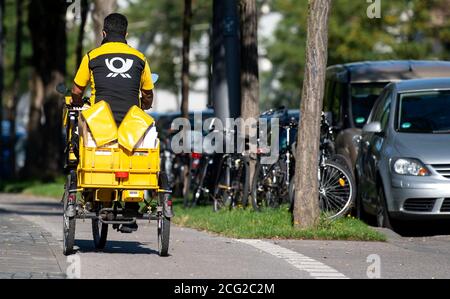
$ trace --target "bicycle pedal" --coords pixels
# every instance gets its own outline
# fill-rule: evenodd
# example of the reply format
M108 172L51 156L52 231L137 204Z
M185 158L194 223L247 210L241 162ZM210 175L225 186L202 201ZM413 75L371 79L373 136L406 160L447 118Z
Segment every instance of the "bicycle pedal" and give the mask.
M232 187L225 185L220 184L219 183L218 188L227 190L231 190L232 188Z

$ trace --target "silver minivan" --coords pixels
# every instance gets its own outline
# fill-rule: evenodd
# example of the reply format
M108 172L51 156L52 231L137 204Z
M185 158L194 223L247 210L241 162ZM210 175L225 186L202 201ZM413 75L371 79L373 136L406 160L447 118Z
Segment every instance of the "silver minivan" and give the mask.
M356 163L356 174L358 185L358 194L356 202L357 215L362 216L369 214L376 216L378 226L392 227L394 220L401 219L450 218L450 77L441 79L426 79L408 80L390 84L385 87L373 108L359 140L359 152Z

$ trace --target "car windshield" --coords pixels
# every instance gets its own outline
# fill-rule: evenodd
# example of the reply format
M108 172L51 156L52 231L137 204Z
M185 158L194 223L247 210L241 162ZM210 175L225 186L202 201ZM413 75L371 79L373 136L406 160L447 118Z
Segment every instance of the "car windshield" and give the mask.
M432 133L437 134L450 133L450 90L444 90L442 91L436 91L420 92L400 94L399 99L399 114L397 128L398 132L419 133Z
M352 109L353 121L356 127L361 128L364 126L375 102L381 93L383 89L387 83L367 83L363 84L351 84L351 93Z

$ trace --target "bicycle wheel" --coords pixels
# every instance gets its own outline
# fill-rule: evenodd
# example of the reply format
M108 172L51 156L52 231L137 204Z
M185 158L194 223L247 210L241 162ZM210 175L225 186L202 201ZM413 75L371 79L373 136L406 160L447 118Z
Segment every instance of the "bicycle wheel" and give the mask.
M244 208L247 208L249 203L248 204L250 189L250 162L249 158L246 158L245 161L244 179L245 181L244 183L243 198L242 200Z
M182 174L183 178L183 186L182 193L184 201L184 207L186 208L190 206L189 200L190 194L191 196L190 190L191 192L191 169L190 165L191 161L189 158L188 163L189 164L184 166Z
M74 252L73 248L75 243L75 236L76 220L74 212L75 207L69 208L69 204L70 198L76 198L76 192L71 191L77 185L74 182L74 173L73 171L67 176L67 180L65 184L65 189L62 200L63 204L63 255L69 255Z
M263 169L261 164L259 160L258 159L255 169L254 177L253 177L250 195L251 203L255 211L260 211L263 203L264 198L263 179L264 174L263 173Z
M194 207L196 206L203 201L204 194L204 188L205 178L207 174L209 165L209 161L207 160L203 160L199 170L198 170L197 174L194 179L193 183L194 189L193 187L192 206Z
M249 162L248 158L244 157L239 161L239 167L233 171L231 176L232 180L231 184L232 190L232 207L236 207L242 205L243 208L246 208L248 204L249 190L250 171L249 166Z
M351 209L355 196L355 185L353 177L349 170L344 166L337 162L332 160L327 160L324 165L320 167L321 175L321 179L319 183L319 205L322 212L330 219L335 219L343 216Z
M169 199L169 193L159 193L158 196L159 203L157 204L161 207L163 207L163 211L156 216L158 216L157 223L158 248L159 255L162 257L168 256L170 236L170 231L171 219L167 217L166 218L165 207L167 205L163 204ZM167 190L169 186L167 176L165 172L160 172L159 179L158 183L160 188L164 190Z
M63 220L63 254L65 255L69 255L73 253L73 249L75 242L75 233L76 221L75 217L70 217L66 215L66 214L64 209ZM66 201L67 203L67 199L65 199L64 202L64 208L68 207L67 206Z
M108 225L103 223L97 218L96 219L92 219L92 230L94 245L96 249L104 249L105 246L107 241L108 229Z
M295 196L295 177L292 177L290 181L289 188L289 204L290 206L289 211L292 212L293 212L294 208Z
M219 170L216 181L214 189L214 193L213 198L214 202L213 205L213 210L216 212L226 207L231 205L230 189L231 189L228 183L229 175L230 170L227 164L227 158L221 159Z

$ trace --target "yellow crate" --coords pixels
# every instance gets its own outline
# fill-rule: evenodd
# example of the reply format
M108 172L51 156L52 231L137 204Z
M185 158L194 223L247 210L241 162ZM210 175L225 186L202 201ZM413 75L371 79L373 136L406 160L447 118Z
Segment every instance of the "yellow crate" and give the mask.
M140 187L150 186L148 189L154 189L158 188L158 173L160 169L159 144L158 147L154 149L137 149L132 152L130 152L124 149L121 151L120 162L120 169L127 170L129 171L129 175L128 179L122 179L122 184L125 188Z
M82 188L103 188L126 189L158 189L158 176L160 160L159 153L159 141L156 149L136 149L132 153L120 146L114 147L114 145L107 147L98 148L84 147L81 139L80 146L80 162L78 170L78 185ZM116 172L128 172L128 178L120 179L116 177Z
M99 185L115 187L119 186L119 182L115 177L115 170L119 169L120 165L120 148L98 148L80 147L80 162L78 174L79 187L95 187Z

